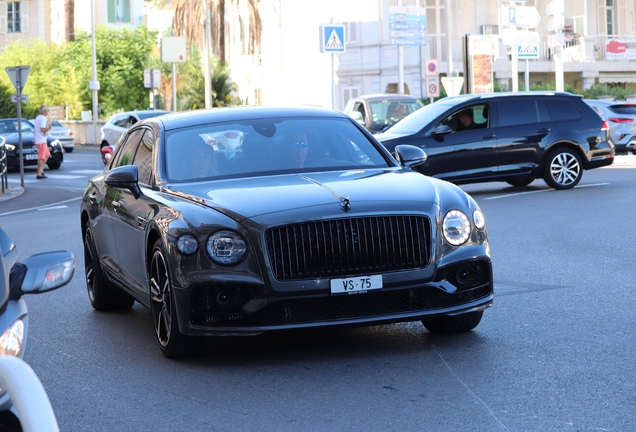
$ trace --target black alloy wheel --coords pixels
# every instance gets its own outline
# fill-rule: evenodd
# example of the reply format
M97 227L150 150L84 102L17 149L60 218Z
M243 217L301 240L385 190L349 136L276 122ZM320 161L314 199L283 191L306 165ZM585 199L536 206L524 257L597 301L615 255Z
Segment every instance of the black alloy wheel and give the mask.
M429 319L421 320L426 329L433 333L445 334L467 332L473 330L480 322L483 315L483 311L476 311L454 316L437 317Z
M560 148L554 150L548 154L544 168L544 180L552 188L559 190L571 189L578 184L582 177L583 171L582 163L580 157L573 151L566 148Z
M102 271L94 242L90 221L87 221L85 225L84 238L84 260L86 283L89 299L94 309L98 311L107 311L129 309L134 303L134 299L113 285L105 276Z
M149 272L151 313L153 318L155 333L161 349L164 355L169 358L181 358L190 356L194 353L196 346L194 339L180 333L175 309L173 289L170 282L169 269L165 259L161 241L157 240L154 246Z

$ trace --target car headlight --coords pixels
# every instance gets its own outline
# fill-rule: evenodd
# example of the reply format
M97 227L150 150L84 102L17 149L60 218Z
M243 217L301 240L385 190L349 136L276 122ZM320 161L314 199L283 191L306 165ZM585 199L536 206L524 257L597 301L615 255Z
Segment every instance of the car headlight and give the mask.
M177 248L179 252L185 255L192 255L197 251L198 247L198 243L197 239L193 236L189 234L186 234L179 237L177 241Z
M222 265L235 265L241 262L247 253L247 246L245 241L241 235L232 231L222 230L211 235L208 239L206 245L206 250L210 258L216 263Z
M479 209L475 209L473 212L473 222L476 228L480 230L484 230L486 222L485 223L485 218L482 211Z
M22 351L24 336L24 323L21 319L17 319L0 337L0 355L11 355L19 358Z
M471 228L468 216L459 210L450 210L445 216L443 220L443 233L445 238L451 245L458 246L466 242L470 236Z

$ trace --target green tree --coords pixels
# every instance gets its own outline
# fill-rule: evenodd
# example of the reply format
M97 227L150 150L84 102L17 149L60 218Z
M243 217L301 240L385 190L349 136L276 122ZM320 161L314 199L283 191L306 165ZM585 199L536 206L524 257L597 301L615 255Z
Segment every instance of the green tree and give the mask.
M134 29L112 29L105 26L96 26L96 52L97 78L100 83L99 102L101 109L105 113L138 109L147 107L149 99L149 90L144 88L143 71L149 63L151 53L157 41L157 32L149 30L146 26L142 25ZM88 108L92 106L92 96L88 88L88 83L91 79L92 70L91 61L91 39L89 33L77 31L75 41L64 46L65 53L78 72L85 86L81 91L83 101Z
M22 112L24 117L34 117L39 111L39 106L43 104L54 105L69 105L71 111L79 113L82 107L82 101L78 91L82 83L74 67L65 60L61 50L54 45L46 43L38 39L18 40L8 45L0 55L0 64L1 68L19 66L31 66L31 70L22 94L29 95L29 102L22 104ZM0 83L11 90L10 94L15 93L14 87L6 74L0 74ZM8 106L3 103L0 109ZM1 115L10 115L6 111ZM15 113L15 108L9 110Z
M181 109L200 109L205 108L205 88L204 73L200 65L201 64L200 55L196 47L192 47L188 61L180 65L179 72L181 78L182 90L178 93L182 102ZM238 88L237 84L231 81L231 70L225 63L220 61L215 58L211 58L211 76L212 102L214 107L218 107L231 106L241 104L241 102L234 94Z

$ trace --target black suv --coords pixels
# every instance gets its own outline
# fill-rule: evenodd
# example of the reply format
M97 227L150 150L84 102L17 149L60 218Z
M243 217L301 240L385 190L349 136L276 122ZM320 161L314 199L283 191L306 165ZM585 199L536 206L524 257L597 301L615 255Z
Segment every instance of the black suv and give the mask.
M579 96L561 92L517 92L461 95L442 99L413 113L391 127L385 133L374 135L391 153L398 144L411 144L421 147L428 155L427 162L416 169L424 174L444 179L457 184L492 181L504 181L514 186L525 186L542 177L548 185L556 189L569 189L578 184L584 170L610 165L614 159L614 146L608 141L609 125Z

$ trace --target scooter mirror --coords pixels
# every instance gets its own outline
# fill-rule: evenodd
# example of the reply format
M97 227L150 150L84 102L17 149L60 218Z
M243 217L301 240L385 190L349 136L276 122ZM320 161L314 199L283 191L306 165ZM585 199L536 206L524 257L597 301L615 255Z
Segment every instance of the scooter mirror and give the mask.
M40 293L49 291L65 285L72 279L75 267L74 257L71 252L63 251L57 251L33 255L24 261L27 268L27 272L24 278L21 289L24 294L31 293Z

